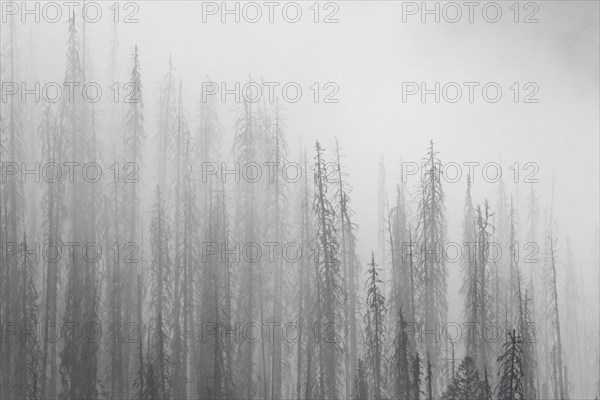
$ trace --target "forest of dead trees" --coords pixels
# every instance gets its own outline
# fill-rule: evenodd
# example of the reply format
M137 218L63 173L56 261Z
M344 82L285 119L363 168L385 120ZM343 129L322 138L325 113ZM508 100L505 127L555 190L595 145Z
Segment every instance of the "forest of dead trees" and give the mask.
M453 242L470 245L469 256L460 258L461 321L448 320L448 262L438 251L448 240L442 162L444 151L428 138L422 140L424 175L413 185L400 178L388 196L384 185L385 166L380 167L379 205L366 211L378 226L378 248L361 255L352 200L352 178L347 172L341 134L294 150L287 147L285 110L276 103L242 101L237 107L232 148L222 146L223 131L214 99L185 105L175 59L164 60L165 69L158 96L150 90L157 82L146 82L137 47L132 47L130 57L118 64L136 89L135 102L100 106L78 97L56 103L21 102L19 96L9 96L1 103L0 154L3 170L0 192L0 239L3 255L0 265L0 399L354 399L449 400L592 399L599 395L597 310L585 310L582 277L574 266L588 258L575 253L553 212L553 198L540 199L535 183L527 185L520 216L508 186L499 181L494 199L480 201L471 197L471 184L465 182L462 235ZM86 180L44 179L32 184L6 169L22 162L48 165L97 162L122 168L119 179ZM94 70L87 56L85 25L74 17L65 28L64 82L89 82ZM24 48L16 23L2 26L2 82L23 82ZM229 159L241 166L273 164L273 179L224 180L206 169ZM516 255L516 243L539 243L537 262L526 261ZM140 181L135 172L150 162L159 166L157 176ZM285 179L280 167L290 162L300 167L299 179ZM499 244L505 256L498 260L490 256L490 243ZM80 248L90 243L103 249L102 258ZM149 116L143 105L155 101L159 113ZM43 252L61 247L62 257Z

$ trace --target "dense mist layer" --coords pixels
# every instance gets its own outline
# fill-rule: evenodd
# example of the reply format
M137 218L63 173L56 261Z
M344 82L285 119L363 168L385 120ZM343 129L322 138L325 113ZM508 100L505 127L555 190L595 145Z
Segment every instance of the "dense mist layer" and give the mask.
M203 2L199 1L65 2L1 2L0 101L0 399L278 399L447 400L595 399L600 395L599 155L599 4L592 2Z

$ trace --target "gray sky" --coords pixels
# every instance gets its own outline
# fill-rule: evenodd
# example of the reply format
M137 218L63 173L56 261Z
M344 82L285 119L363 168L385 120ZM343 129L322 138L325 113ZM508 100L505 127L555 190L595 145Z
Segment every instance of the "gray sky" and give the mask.
M589 265L593 233L598 224L599 180L599 3L595 1L560 1L538 2L537 23L513 23L512 2L499 2L503 12L500 23L486 23L479 8L475 11L473 24L468 22L465 7L459 23L420 22L420 15L408 16L404 24L401 1L338 1L337 23L313 23L312 2L300 2L303 14L298 24L285 23L279 10L275 12L275 23L268 23L265 14L259 23L220 23L219 14L202 23L202 2L182 1L139 1L138 23L118 25L121 70L130 63L132 45L139 45L146 104L146 127L150 143L155 132L158 82L166 72L169 54L173 55L178 75L184 80L187 105L193 128L196 122L196 105L200 97L200 83L207 74L216 82L246 82L249 72L257 80L300 83L304 97L297 104L287 104L289 142L296 150L300 141L311 150L316 137L331 151L337 135L347 156L345 161L354 190L352 197L360 230L359 237L363 260L371 249L377 249L377 175L379 158L383 154L387 169L387 185L391 196L400 171L400 156L406 161L419 161L432 137L443 162L502 162L507 186L524 208L526 185L513 185L510 164L535 162L539 167L537 188L543 207L548 207L552 177L556 177L555 211L559 219L559 240L569 234L585 271L596 277L598 266ZM67 25L65 16L60 23L26 23L21 32L26 37L31 30L36 57L35 69L43 82L63 79ZM504 93L497 103L484 102L479 85L472 104L466 100L466 88L459 103L420 101L418 95L402 102L402 82L446 83L451 82L498 82ZM111 23L106 2L102 21L88 26L95 81L107 82ZM458 183L445 183L450 240L459 240L466 180L464 176ZM314 83L335 82L339 88L337 104L313 103L309 87ZM538 85L537 104L514 103L509 86L519 81L523 100L525 83L532 82ZM482 180L481 169L476 169L473 191L475 201L496 200L496 185ZM218 105L224 129L226 155L233 132L233 102ZM149 149L146 168L155 169L153 152ZM451 290L454 294L457 275L451 271ZM321 3L321 18L334 8L324 9ZM533 9L521 10L520 19ZM408 181L411 190L415 179Z

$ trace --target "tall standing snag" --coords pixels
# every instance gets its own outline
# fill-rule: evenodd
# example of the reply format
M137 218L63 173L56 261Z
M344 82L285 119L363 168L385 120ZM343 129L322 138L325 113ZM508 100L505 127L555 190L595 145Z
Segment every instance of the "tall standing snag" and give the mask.
M328 182L329 178L325 161L323 157L323 149L317 140L314 168L314 193L313 210L315 215L316 239L315 246L317 250L316 271L317 290L316 309L317 326L323 337L330 337L331 331L335 335L334 339L318 340L318 368L319 372L318 397L330 400L338 398L338 384L339 378L338 363L342 350L339 342L337 328L341 326L341 320L342 300L343 292L339 261L337 257L338 245L335 218L335 212L327 196Z

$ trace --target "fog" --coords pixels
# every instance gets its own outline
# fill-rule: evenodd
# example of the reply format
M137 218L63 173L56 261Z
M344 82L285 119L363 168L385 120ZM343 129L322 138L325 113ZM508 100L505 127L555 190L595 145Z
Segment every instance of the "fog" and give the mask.
M0 399L20 398L403 399L463 399L470 383L477 399L591 399L599 395L599 142L600 7L596 1L495 2L402 2L357 0L332 2L217 2L183 1L88 2L84 19L82 3L74 2L75 23L64 3L2 2L1 132L2 330ZM305 327L304 336L288 341L283 333L258 340L222 338L222 323L333 325L332 344ZM97 340L49 341L38 327L34 340L21 337L24 326L73 323L97 322L102 331ZM472 323L482 330L487 320L504 328L500 339L432 340L426 326ZM469 237L478 245L496 243L504 257L490 261L484 253L454 261L416 250L407 257L405 245L464 247ZM24 174L51 162L84 164L98 161L104 179L48 182L43 173ZM53 241L101 243L104 256L91 262L85 255L51 263L42 249ZM49 104L47 95L67 81L102 89L98 101L88 101L77 88L72 102L66 92ZM519 387L510 386L502 355L512 345L520 347ZM292 262L281 252L266 260L264 242L296 246L304 252L300 262ZM256 263L222 249L224 242L241 247L262 243L262 258ZM285 178L284 164L302 172L298 180ZM262 177L255 182L243 175L259 164ZM260 98L249 101L247 88L261 87ZM272 181L267 163L280 162ZM408 272L413 260L417 279L410 284ZM415 365L420 365L421 382L414 381ZM459 377L477 371L475 382ZM515 248L519 248L518 262L510 262ZM134 260L122 259L133 248ZM25 258L24 243L34 251Z

